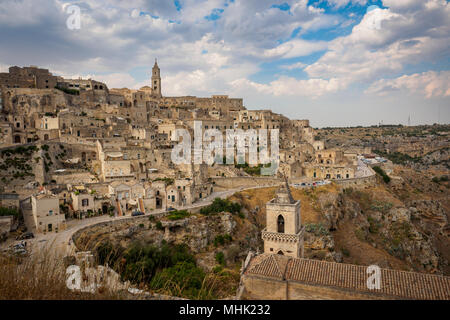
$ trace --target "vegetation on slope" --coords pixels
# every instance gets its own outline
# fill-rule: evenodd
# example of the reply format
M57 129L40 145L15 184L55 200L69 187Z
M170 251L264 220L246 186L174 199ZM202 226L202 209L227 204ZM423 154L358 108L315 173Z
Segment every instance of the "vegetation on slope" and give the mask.
M231 273L222 272L208 274L202 268L198 267L195 257L184 244L178 245L168 244L164 242L160 248L152 245L139 243L133 243L129 248L125 249L119 246L115 246L108 242L104 242L97 247L96 254L98 263L103 265L107 264L113 267L121 276L124 281L128 281L142 288L164 294L192 299L216 299L222 297L230 292L230 285L236 282Z

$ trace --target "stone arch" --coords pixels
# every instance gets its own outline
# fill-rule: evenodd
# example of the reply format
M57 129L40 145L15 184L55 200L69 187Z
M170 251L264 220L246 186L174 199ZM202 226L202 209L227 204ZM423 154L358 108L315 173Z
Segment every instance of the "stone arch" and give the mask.
M281 215L279 215L277 219L277 232L280 233L284 233L285 231L285 220L283 216Z
M44 135L44 140L47 141L45 140L49 140L49 135L47 134Z
M284 255L283 251L281 250L280 250L276 253L279 255Z

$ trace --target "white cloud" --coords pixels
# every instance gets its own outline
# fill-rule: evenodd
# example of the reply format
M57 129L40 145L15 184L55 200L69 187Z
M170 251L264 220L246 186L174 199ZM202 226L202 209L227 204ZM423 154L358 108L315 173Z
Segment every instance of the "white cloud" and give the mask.
M304 69L310 77L330 78L334 77L350 79L354 82L372 82L378 78L394 73L400 73L406 65L427 62L433 62L450 52L450 19L450 6L446 1L428 0L419 11L397 12L393 9L376 9L367 13L358 25L354 27L350 35L332 40L329 44L329 51L322 56L319 60Z
M337 8L343 7L350 3L354 4L365 5L367 2L367 0L327 0L328 3Z
M283 96L291 96L317 98L330 93L335 93L346 88L349 82L344 79L338 79L334 78L327 80L318 78L314 79L300 80L290 77L280 77L280 78L267 84L261 84L245 79L240 79L236 80L231 83L235 90L243 91L250 90L255 90L263 94L273 95L278 97Z
M11 67L0 63L0 71L1 73L8 72L9 72L9 67Z
M306 67L308 65L301 62L296 62L298 63L288 65L284 65L280 67L283 69L290 70L302 69Z
M264 56L268 58L289 58L305 56L309 55L314 52L325 50L327 47L327 43L323 41L312 42L299 39L296 39L291 41L284 43L274 48L270 49L264 51Z
M341 14L336 9L332 13L308 4L309 0L284 0L276 3L287 2L290 6L290 12L272 8L274 0L236 0L225 7L223 0L183 0L183 10L177 11L172 1L146 0L80 0L76 2L82 9L81 30L74 32L67 29L65 23L67 15L62 9L67 0L34 1L26 0L1 0L0 5L0 69L12 65L37 65L48 68L56 74L91 76L107 83L109 87L127 87L138 88L148 83L154 58L158 57L163 79L163 95L205 95L225 93L246 98L264 96L266 101L296 101L299 97L316 98L346 90L352 83L362 87L373 84L368 91L380 93L390 85L406 92L407 86L382 80L375 86L376 80L402 76L409 65L418 65L443 61L450 55L450 5L444 0L384 0L382 4L390 9L376 9L368 12L358 24L358 15ZM278 78L278 69L266 83L258 83L259 72L264 71L265 63L279 62L281 71L303 69L309 78L299 80L291 77ZM356 24L350 34L327 42L301 39L307 32L336 27L336 31L350 24ZM307 65L291 62L309 54L326 51L318 60ZM426 95L445 97L443 86L431 80ZM350 4L366 4L366 0L330 0L335 9ZM223 9L218 20L209 22L204 18L217 8ZM299 32L293 37L294 30Z
M429 71L428 72L418 73L410 75L406 75L393 79L381 79L372 84L366 91L368 94L387 95L394 91L405 91L409 94L421 94L427 98L438 97L446 97L450 96L450 71L443 71L439 72Z

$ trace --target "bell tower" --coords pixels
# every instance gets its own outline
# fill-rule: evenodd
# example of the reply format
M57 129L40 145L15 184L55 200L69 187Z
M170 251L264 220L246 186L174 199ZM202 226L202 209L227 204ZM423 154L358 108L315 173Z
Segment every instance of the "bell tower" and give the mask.
M304 228L301 223L300 204L300 200L294 200L292 196L286 177L285 182L276 192L276 197L266 204L266 223L267 227L262 232L262 238L264 242L264 253L273 254L279 254L301 259L304 255Z
M160 69L157 63L157 59L155 59L155 63L152 69L152 75L151 79L152 85L151 83L152 91L152 95L158 97L162 97L161 90L161 84Z

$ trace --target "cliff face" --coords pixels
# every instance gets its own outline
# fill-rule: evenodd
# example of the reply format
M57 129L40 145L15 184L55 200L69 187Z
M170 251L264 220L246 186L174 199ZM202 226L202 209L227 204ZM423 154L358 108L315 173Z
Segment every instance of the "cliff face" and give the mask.
M98 245L104 242L109 242L127 249L133 242L138 242L160 246L163 241L173 244L186 244L197 259L199 266L208 271L217 265L216 254L221 251L224 255L225 264L231 268L240 265L249 250L256 251L260 243L259 230L246 219L235 216L229 213L224 212L214 215L205 216L199 215L192 215L184 219L172 221L166 218L154 218L144 217L100 224L81 231L74 237L77 248L82 251L90 251L94 252Z
M356 189L329 186L312 189L292 189L293 198L301 200L302 224L306 227L305 240L305 258L365 265L375 264L384 268L388 268L449 275L450 248L449 231L449 213L446 186L433 185L429 177L421 176L409 171L403 173L397 171L400 183L392 183L388 185L380 180L376 186ZM261 230L265 227L265 203L274 197L274 188L251 190L236 194L233 199L241 202L248 212L248 220ZM430 181L427 186L426 180Z
M329 250L336 253L333 257L338 262L345 262L359 264L376 264L382 267L448 275L450 271L449 266L450 257L449 246L450 240L449 213L441 200L423 199L414 200L402 199L386 186L381 183L378 187L361 190L343 189L341 193L320 197L321 211L326 220L325 230L330 230L334 245L326 245ZM323 243L330 243L328 234L321 237ZM311 250L318 250L317 246L313 246Z

